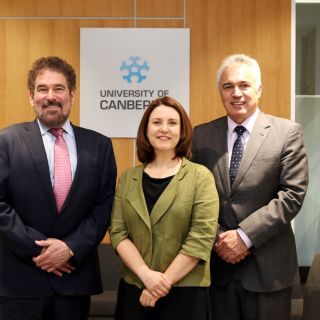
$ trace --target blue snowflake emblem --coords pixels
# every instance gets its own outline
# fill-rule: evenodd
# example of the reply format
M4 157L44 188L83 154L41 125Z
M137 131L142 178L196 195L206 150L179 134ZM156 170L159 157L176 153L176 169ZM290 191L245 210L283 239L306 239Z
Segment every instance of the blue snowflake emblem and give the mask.
M132 56L127 59L131 61L128 65L126 61L123 61L121 66L120 69L122 72L126 72L127 74L122 76L128 83L132 83L133 81L131 80L135 79L136 81L134 82L140 83L148 77L144 74L149 70L149 67L146 61L143 61L143 63L141 63L141 58L138 56Z

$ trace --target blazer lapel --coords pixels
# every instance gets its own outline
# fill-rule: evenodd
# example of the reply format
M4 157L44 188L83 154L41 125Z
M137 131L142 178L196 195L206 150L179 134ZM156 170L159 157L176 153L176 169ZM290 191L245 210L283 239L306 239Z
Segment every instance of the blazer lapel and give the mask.
M56 215L56 204L53 192L49 169L48 162L41 135L39 126L36 120L30 123L26 123L25 128L26 133L24 137L24 140L29 149L32 160L33 160L35 169L41 182L49 203L50 207Z
M130 203L143 221L148 227L151 231L151 226L150 217L146 204L142 187L142 182L143 166L142 166L135 168L137 169L135 174L131 178L131 182L132 184L127 196L127 198Z
M151 226L154 226L161 218L165 213L175 198L178 185L178 181L183 178L184 173L179 170L178 174L174 177L158 199L150 214L149 213L146 204L142 187L143 166L137 168L136 174L131 177L132 181L131 182L132 184L131 189L128 193L127 198L130 203L133 207L137 213L148 227L151 231ZM185 160L183 160L182 167L185 165Z
M179 182L183 178L184 174L184 170L183 169L185 165L183 163L178 173L174 176L157 201L150 215L151 223L153 227L161 218L165 213L169 207L170 207L176 196Z
M265 140L269 133L270 126L271 124L265 116L261 112L257 119L252 132L244 153L243 157L241 161L239 169L232 187L232 190L235 190L242 180L250 166L251 166L253 162L261 148Z

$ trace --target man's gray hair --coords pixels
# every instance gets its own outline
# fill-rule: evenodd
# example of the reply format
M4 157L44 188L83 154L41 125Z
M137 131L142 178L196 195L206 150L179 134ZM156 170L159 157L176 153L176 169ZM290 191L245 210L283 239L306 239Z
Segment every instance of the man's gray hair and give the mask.
M233 66L235 64L245 64L252 68L255 77L257 88L258 89L261 85L261 74L260 67L257 61L249 56L244 54L234 54L226 57L222 62L218 70L217 71L217 84L219 85L221 78L222 74L226 68Z

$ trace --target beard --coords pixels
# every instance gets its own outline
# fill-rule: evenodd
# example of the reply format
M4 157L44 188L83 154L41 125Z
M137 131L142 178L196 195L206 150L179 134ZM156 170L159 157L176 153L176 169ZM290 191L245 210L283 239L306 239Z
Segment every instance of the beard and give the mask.
M36 116L42 124L48 127L53 128L57 128L62 127L62 125L66 122L69 117L71 108L68 108L70 109L64 111L63 105L59 102L50 102L45 105L44 104L40 110L35 108L35 112ZM61 109L57 110L54 110L46 109L51 106L57 106Z
M63 126L63 125L67 120L69 116L69 114L67 115L62 114L62 113L54 117L49 117L42 113L41 115L37 116L37 117L42 124L48 127L53 128L59 128Z

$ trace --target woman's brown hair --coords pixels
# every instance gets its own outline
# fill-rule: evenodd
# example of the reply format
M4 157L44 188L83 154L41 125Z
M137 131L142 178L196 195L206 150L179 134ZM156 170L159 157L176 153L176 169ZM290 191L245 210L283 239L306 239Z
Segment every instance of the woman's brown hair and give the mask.
M181 127L180 138L178 143L176 147L176 153L175 157L183 157L190 158L191 154L192 125L187 114L181 104L177 101L169 96L165 96L152 101L144 113L139 126L138 130L136 143L137 147L137 155L140 162L144 163L148 163L155 159L155 155L154 150L148 139L147 135L147 131L150 115L157 106L163 105L175 109L178 113L180 117Z

